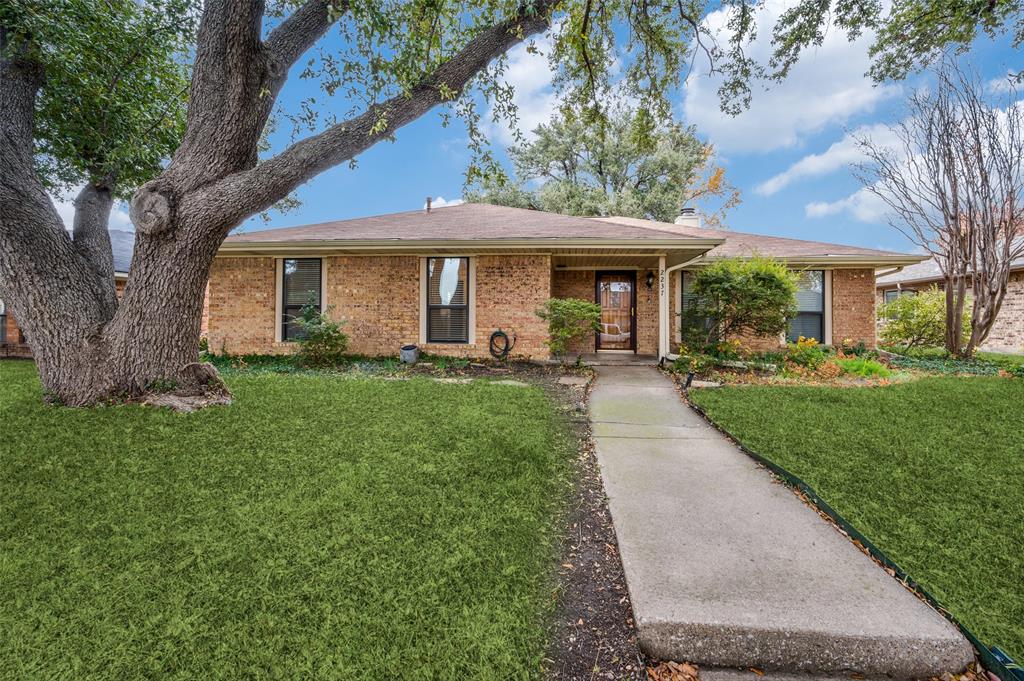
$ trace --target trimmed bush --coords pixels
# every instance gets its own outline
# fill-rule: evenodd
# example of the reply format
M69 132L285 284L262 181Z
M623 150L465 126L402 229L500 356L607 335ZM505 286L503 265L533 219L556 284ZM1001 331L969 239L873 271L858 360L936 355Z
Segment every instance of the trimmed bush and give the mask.
M537 316L548 322L549 339L545 342L556 357L563 357L572 345L599 331L601 311L600 305L592 302L571 298L552 298L547 300L542 308L536 311Z
M717 340L731 340L745 333L762 336L779 335L785 331L788 323L797 313L796 293L798 276L783 263L769 258L757 257L749 259L729 258L715 261L695 272L692 291L694 303L688 306L682 321L685 339L691 345L705 350Z

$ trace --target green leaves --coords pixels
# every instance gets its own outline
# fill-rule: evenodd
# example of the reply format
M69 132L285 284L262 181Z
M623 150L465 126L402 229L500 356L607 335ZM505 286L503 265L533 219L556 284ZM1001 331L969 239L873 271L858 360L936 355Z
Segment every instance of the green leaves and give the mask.
M536 312L539 317L547 321L549 326L549 338L546 342L553 354L557 356L564 356L571 347L600 330L601 306L595 303L573 298L551 298L545 302L545 306Z
M768 258L756 257L751 259L730 258L714 261L696 272L692 291L695 303L687 306L687 314L692 316L692 320L684 320L684 327L693 328L697 320L714 320L704 343L709 343L713 338L730 339L744 333L765 336L778 335L785 331L788 321L796 315L797 275L786 267L784 263Z

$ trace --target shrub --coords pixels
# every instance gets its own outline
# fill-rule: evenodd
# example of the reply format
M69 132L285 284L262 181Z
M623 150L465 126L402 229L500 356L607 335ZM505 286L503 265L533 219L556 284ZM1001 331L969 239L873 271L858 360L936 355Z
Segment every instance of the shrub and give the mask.
M707 375L716 368L717 364L716 358L706 354L698 353L692 354L680 354L673 363L672 370L676 373L687 373L691 372L702 375Z
M548 339L546 343L554 355L559 357L564 356L572 345L599 331L601 310L600 305L595 303L573 298L551 298L546 301L543 307L536 312L537 316L548 322Z
M943 346L945 341L945 293L936 287L932 287L915 295L902 295L879 308L878 315L883 321L881 340L883 344L902 347L904 351L918 347ZM969 335L970 323L970 312L965 310L963 327L965 335Z
M305 305L293 322L301 331L300 337L297 341L299 350L296 355L297 361L305 367L331 367L343 363L348 346L349 338L342 330L344 322L332 320L329 316L330 309L320 312L312 305Z
M876 361L870 359L858 357L853 358L840 358L835 360L835 363L842 369L843 373L859 376L865 378L877 377L882 378L890 377L891 372L887 367Z
M807 338L800 336L797 342L788 344L786 354L786 361L801 367L815 370L822 366L827 360L827 352L819 345L817 340L813 338Z
M728 258L715 261L696 272L692 289L694 303L689 305L682 321L686 337L694 341L694 328L704 336L698 344L703 347L711 345L714 339L730 339L745 333L770 336L780 334L786 329L788 321L796 314L797 275L780 262L769 258L757 257L749 259Z

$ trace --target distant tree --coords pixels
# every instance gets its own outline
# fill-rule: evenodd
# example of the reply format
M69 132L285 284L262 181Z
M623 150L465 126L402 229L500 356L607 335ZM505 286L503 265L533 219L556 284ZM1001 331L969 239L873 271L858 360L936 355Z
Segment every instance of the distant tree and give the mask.
M890 223L935 257L945 282L945 347L954 357L969 357L986 340L1000 310L1007 291L1011 263L1024 255L1024 112L1013 89L1000 101L990 94L976 74L946 60L936 72L937 86L929 91L920 90L909 96L909 116L889 127L898 143L890 147L865 138L859 141L868 160L856 170L867 188L890 208ZM963 334L964 311L970 305L969 333Z
M671 121L659 125L648 111L621 104L613 105L609 113L560 114L535 129L535 139L508 149L515 168L515 178L506 184L502 178L488 180L466 197L470 200L516 207L530 207L564 214L585 216L614 215L672 221L683 204L718 201L717 210L705 211L706 222L718 224L725 212L739 203L739 191L725 180L723 169L712 164L713 148L696 137L694 129Z

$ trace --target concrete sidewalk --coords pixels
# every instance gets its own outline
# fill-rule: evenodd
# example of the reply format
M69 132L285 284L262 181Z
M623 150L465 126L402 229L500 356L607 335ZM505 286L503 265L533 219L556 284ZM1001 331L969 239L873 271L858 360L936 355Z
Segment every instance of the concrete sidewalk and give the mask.
M646 653L661 659L685 660L712 667L749 667L823 675L842 671L909 680L959 671L973 659L973 649L952 625L894 580L836 530L683 403L669 380L652 367L601 367L589 402L597 453L615 527L641 643Z

